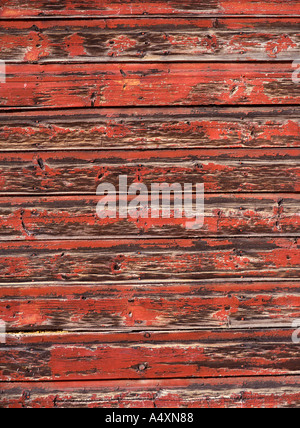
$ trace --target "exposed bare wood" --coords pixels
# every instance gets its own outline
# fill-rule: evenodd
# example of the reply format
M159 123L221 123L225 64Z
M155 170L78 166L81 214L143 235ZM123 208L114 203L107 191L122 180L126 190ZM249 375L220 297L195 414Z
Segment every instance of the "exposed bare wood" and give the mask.
M162 218L162 208L166 206L161 201L159 218L152 218L151 197L145 198L143 203L148 205L147 219L133 219L130 215L124 219L116 212L116 218L100 219L96 213L97 203L103 198L89 196L41 197L37 198L29 197L0 198L0 240L17 239L60 239L87 238L96 239L100 237L153 236L185 237L198 236L258 236L265 235L284 236L299 235L300 216L299 209L300 196L296 194L206 194L204 199L205 209L204 226L200 229L194 230L186 228L187 222L191 220L185 214L190 209L196 211L196 205L185 204L181 218L176 218L174 208L174 197L170 198L171 207L170 212L170 218ZM117 198L117 206L121 201L125 202L125 195ZM130 196L127 203L131 202L134 196Z
M145 380L123 381L102 381L58 382L4 383L0 383L0 407L5 408L119 408L171 408L180 409L203 408L298 408L300 404L299 384L300 376L274 377L248 377L229 379L174 379L150 381Z
M296 342L295 320L300 319L299 274L300 270L299 225L300 85L296 59L300 59L299 2L275 0L165 0L66 0L2 0L0 7L0 59L6 61L6 81L0 76L0 330L0 368L0 407L175 407L179 408L202 407L299 407L299 346ZM148 205L148 218L97 218L98 184L114 183L118 202L126 198L119 186L119 175L128 175L128 184L143 183L151 190L152 183L205 183L205 219L203 229L189 229L186 213L176 219L171 195L171 218L154 218ZM144 195L144 202L150 202L149 194Z
M28 64L6 65L7 76L6 83L0 86L0 105L2 109L39 108L103 107L166 106L233 105L300 104L300 85L291 79L295 70L290 63L252 63L247 65L236 63L194 63L163 63L140 64L48 64L44 65Z
M244 192L296 192L300 191L299 173L299 159L300 149L296 149L266 149L254 150L242 149L220 150L216 149L145 151L88 151L84 152L72 151L25 153L20 152L12 153L0 153L0 191L1 195L10 194L73 194L77 195L81 193L95 195L98 185L104 183L113 184L119 192L119 175L127 175L128 187L133 183L144 183L150 192L152 183L180 183L205 184L205 193Z
M249 331L233 331L213 332L209 330L201 332L197 331L164 333L154 332L150 334L140 333L126 333L70 334L66 333L17 335L9 334L5 345L0 345L0 379L4 381L81 380L146 379L158 379L182 377L199 378L224 376L229 377L256 375L296 375L300 373L298 345L291 342L292 330L260 331L253 330Z
M300 45L299 18L281 19L259 18L243 19L219 19L167 18L151 19L147 18L131 19L94 20L90 21L84 20L35 21L33 26L31 21L0 21L0 34L1 58L7 62L95 62L134 61L138 62L153 61L171 62L182 61L247 61L294 60L300 56Z
M300 112L299 107L221 108L194 108L180 108L100 109L71 110L63 111L25 111L21 113L0 113L0 151L48 150L117 149L146 149L219 148L261 148L300 147Z
M114 284L91 283L70 285L58 283L36 284L12 284L0 286L0 317L6 324L6 331L84 331L131 330L184 329L199 328L203 329L232 328L271 328L290 327L295 319L300 318L300 290L298 281L251 281L221 282L220 281L177 283L170 279L166 283Z

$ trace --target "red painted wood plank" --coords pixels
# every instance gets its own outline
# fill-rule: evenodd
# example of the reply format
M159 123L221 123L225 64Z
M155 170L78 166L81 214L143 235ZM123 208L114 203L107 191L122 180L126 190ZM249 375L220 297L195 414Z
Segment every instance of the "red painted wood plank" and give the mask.
M290 344L293 329L279 329L278 330L264 329L251 329L239 330L223 329L214 331L208 330L179 330L169 331L159 330L148 332L148 330L129 332L126 331L116 332L107 331L103 332L82 332L82 333L62 331L54 332L29 332L9 333L6 338L6 343L2 345L2 350L9 347L18 348L42 345L47 346L58 345L56 346L67 345L82 346L90 344L94 341L95 345L103 344L111 345L118 344L122 345L139 344L143 345L152 344L164 344L168 343L173 344L179 343L183 344L196 343L200 343L207 346L213 344L240 343L246 339L251 343L257 341L265 344L270 343L285 343Z
M7 78L6 83L0 86L0 104L2 109L28 107L42 108L79 107L155 106L178 105L188 106L199 105L229 105L300 104L300 85L293 82L292 77L294 70L291 64L279 63L273 64L250 64L246 65L237 63L223 64L199 64L195 63L181 64L168 64L154 63L152 64L62 64L33 65L29 64L7 65Z
M270 377L211 379L138 380L130 381L92 381L62 382L0 383L0 407L5 408L151 408L174 408L179 409L202 408L298 408L300 404L299 376L277 377Z
M19 286L15 284L0 287L0 317L6 324L6 331L42 331L46 330L77 331L137 330L146 329L150 331L158 329L188 329L192 328L213 329L228 327L232 329L251 328L275 328L290 327L293 321L300 318L300 294L298 281L272 282L253 281L220 282L216 281L204 282L176 283L170 278L167 283L115 284L100 284L96 283L86 284L64 285L51 283Z
M56 111L25 111L21 113L0 113L0 151L50 150L115 149L154 149L211 148L251 148L300 147L300 109L296 107L269 108L265 107L255 108L204 108L194 108L126 109L95 109Z
M191 378L250 376L299 374L299 346L291 341L292 331L287 329L274 331L232 331L214 332L210 331L198 332L187 331L161 334L156 332L150 334L140 333L114 334L56 334L8 335L6 344L0 346L0 380L5 381L79 380L149 379L187 377Z
M134 182L143 183L151 190L151 183L193 183L204 183L206 193L238 192L298 192L300 188L299 175L299 149L263 149L259 150L245 149L219 150L201 149L197 150L127 151L88 151L84 152L74 151L39 152L35 153L0 153L0 194L77 194L82 193L95 195L98 184L109 182L119 189L119 175L128 175L128 186Z
M54 241L0 242L0 283L23 282L60 281L64 282L89 281L168 280L171 276L174 280L191 279L235 278L298 278L300 255L298 238L262 238L198 239L122 239L89 241Z
M300 56L300 46L299 18L284 19L280 18L219 19L169 18L130 18L132 19L80 20L34 21L34 27L31 21L0 21L0 57L7 62L91 62L134 61L138 62L153 61L171 62L186 61L263 61L294 60Z
M75 0L63 2L59 0L54 0L49 3L49 0L3 0L0 10L0 16L12 18L24 17L57 16L63 17L70 16L80 16L87 17L125 15L204 15L208 14L215 15L287 15L300 15L298 0L290 0L283 5L281 0L263 0L258 3L256 0L213 0L185 0L184 2L173 0L132 0L129 2L122 0L90 0L88 5L81 0Z
M189 220L183 212L182 218L174 218L174 199L171 197L171 218L151 218L151 212L149 208L149 218L137 220L132 218L122 219L117 213L116 218L101 219L95 216L97 204L101 197L73 196L57 197L42 197L38 198L28 197L0 198L0 240L64 239L80 237L90 239L96 239L100 237L129 236L163 236L175 237L208 236L229 236L244 235L248 236L271 235L299 235L300 215L299 210L300 196L296 194L285 194L262 194L258 195L248 194L217 194L206 194L205 199L205 216L203 228L199 230L192 230L185 227ZM145 202L151 206L151 200L145 197Z

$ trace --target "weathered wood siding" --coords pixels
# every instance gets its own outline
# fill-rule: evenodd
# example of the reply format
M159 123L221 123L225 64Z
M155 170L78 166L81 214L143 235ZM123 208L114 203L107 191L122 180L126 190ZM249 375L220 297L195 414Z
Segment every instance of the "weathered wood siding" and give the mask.
M300 345L292 342L293 321L300 318L300 255L299 238L300 216L300 82L293 60L300 60L300 1L264 0L146 0L64 0L2 0L0 7L0 59L6 62L6 83L0 83L0 319L7 325L6 343L0 343L0 407L300 407ZM186 229L187 218L98 219L96 186L107 181L117 186L121 173L134 183L205 183L205 220L202 230Z

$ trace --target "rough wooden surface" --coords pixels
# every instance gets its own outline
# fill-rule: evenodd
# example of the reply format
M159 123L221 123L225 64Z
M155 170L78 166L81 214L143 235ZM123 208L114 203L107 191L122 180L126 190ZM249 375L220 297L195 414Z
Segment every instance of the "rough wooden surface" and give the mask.
M299 384L300 376L277 377L249 377L229 379L221 379L163 380L149 381L145 380L125 381L80 382L14 383L1 383L0 388L1 404L3 408L102 408L135 408L146 407L151 409L156 408L267 408L298 408L300 403Z
M296 107L268 108L264 107L230 108L165 108L96 109L28 112L24 111L20 113L0 113L0 151L58 150L107 149L133 149L137 150L152 149L215 148L291 148L300 147L300 109Z
M246 61L291 60L300 55L300 35L298 18L256 19L217 19L147 18L80 21L37 21L33 22L0 21L0 34L1 58L7 62L90 62L135 61L139 62L152 61L172 62L181 61Z
M13 18L58 16L61 17L75 17L79 16L85 18L99 16L103 17L119 15L159 15L168 16L173 14L178 15L235 15L243 16L244 15L293 15L300 15L299 8L299 4L297 0L289 0L283 5L281 0L263 0L258 2L257 0L187 0L183 1L175 0L135 0L131 1L117 0L92 0L87 3L82 0L70 0L63 2L56 0L51 1L47 0L3 0L1 5L0 12L0 17Z
M163 237L167 235L171 237L212 236L226 237L231 236L249 236L276 235L298 236L300 220L299 205L300 196L296 194L264 194L205 194L205 216L203 228L196 230L189 230L185 228L185 223L189 220L183 211L181 218L175 218L173 207L170 211L171 218L151 218L151 208L148 209L149 218L138 221L130 217L123 219L117 213L116 218L99 219L95 212L97 204L101 197L86 196L24 197L13 198L1 197L0 202L0 241L11 239L15 240L54 239L73 239L77 237L96 239L100 237L129 236L153 236ZM143 201L151 206L151 202L148 198ZM124 200L124 196L120 196L117 201ZM170 204L174 204L173 197ZM194 211L196 206L191 206Z
M272 407L300 407L299 384L299 344L292 342L293 321L300 318L299 273L300 109L300 87L294 60L299 60L299 1L257 0L146 0L66 0L2 0L0 7L0 60L6 60L6 83L0 83L0 321L6 322L6 343L0 343L0 407L179 407ZM105 181L116 185L118 199L124 198L117 187L119 174L128 174L128 183L205 183L205 219L203 229L189 231L186 218L154 219L98 219L96 187Z
M88 194L95 195L98 184L106 183L113 184L119 192L119 175L128 175L128 186L134 183L144 183L150 192L152 183L185 183L204 183L206 193L243 192L298 192L300 188L299 174L300 174L299 162L300 148L292 149L233 149L229 150L213 149L142 151L80 151L32 152L0 153L0 194Z
M97 281L156 280L172 278L177 279L194 279L267 277L274 278L298 278L300 268L299 264L300 252L298 238L239 238L174 239L163 238L159 239L119 239L96 240L56 241L0 242L0 282L5 283L17 282L64 281Z
M41 108L100 107L141 106L168 106L231 105L300 104L300 85L292 81L294 69L290 63L252 63L246 64L232 63L191 63L111 64L48 64L44 65L28 64L8 64L6 68L7 72L7 83L0 86L0 105L3 110L11 108L17 109L29 107Z
M11 332L24 331L73 331L142 330L154 331L158 328L168 330L179 328L184 329L229 328L233 329L250 328L271 328L290 327L294 319L300 318L300 301L299 280L279 281L255 281L237 280L233 282L204 281L190 282L177 282L170 279L166 282L148 283L142 282L138 284L126 282L121 284L109 283L79 283L72 285L63 285L59 283L44 283L18 285L14 284L0 287L0 317L6 324L6 329Z
M205 331L152 332L149 337L143 333L115 333L73 334L67 333L14 335L8 334L6 346L0 346L0 373L3 381L62 380L98 380L188 378L277 375L300 375L300 370L298 362L299 345L291 343L292 330L261 331L253 329L249 331L225 331L221 332Z

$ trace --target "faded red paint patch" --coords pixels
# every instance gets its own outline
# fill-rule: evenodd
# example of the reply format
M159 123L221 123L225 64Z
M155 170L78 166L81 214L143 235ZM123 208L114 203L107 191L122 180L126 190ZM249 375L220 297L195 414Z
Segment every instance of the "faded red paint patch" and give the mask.
M64 38L64 42L66 49L72 57L83 56L87 55L84 46L85 39L79 35L77 34L72 34L71 36Z
M282 35L279 37L269 41L266 46L266 51L271 58L277 58L277 57L280 52L287 51L291 48L296 48L297 44L287 35Z

